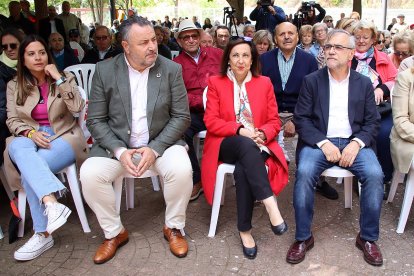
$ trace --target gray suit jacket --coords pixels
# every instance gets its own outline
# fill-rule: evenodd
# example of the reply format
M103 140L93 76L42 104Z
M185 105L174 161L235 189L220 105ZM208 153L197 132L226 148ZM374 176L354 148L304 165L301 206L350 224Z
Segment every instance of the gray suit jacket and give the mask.
M90 152L90 156L113 157L114 150L119 147L129 148L128 144L130 139L132 118L131 95L128 69L123 53L113 58L97 63L93 78L88 110L87 126L95 142ZM173 144L184 145L183 134L190 124L190 117L186 90L183 82L181 66L159 55L154 66L150 69L148 78L147 115L147 120L149 131L149 137L148 146L161 155Z

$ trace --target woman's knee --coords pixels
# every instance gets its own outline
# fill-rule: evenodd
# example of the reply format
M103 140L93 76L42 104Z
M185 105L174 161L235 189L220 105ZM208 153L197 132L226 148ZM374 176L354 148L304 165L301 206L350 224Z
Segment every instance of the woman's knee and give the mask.
M9 154L12 158L20 154L24 154L25 156L25 152L28 150L32 150L34 151L36 150L36 146L31 139L24 137L15 137L11 142L8 147Z

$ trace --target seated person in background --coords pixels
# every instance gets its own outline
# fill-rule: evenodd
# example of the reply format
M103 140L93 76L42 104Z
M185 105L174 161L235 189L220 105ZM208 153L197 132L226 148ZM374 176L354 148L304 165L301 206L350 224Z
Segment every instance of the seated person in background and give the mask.
M192 189L191 180L192 173L191 164L185 148L185 141L181 139L185 131L190 126L190 117L186 92L182 76L181 66L157 54L157 42L155 33L151 22L139 16L134 16L121 23L120 29L124 53L114 58L97 64L89 100L87 126L95 142L91 149L90 156L81 167L80 176L84 198L94 212L105 235L105 240L98 249L94 257L95 264L102 264L114 257L118 248L128 242L128 233L122 224L120 214L116 211L113 181L121 175L128 173L135 177L139 177L150 168L164 178L163 193L166 207L163 231L164 237L169 243L171 252L178 257L186 257L188 250L188 243L181 233L186 221L186 211Z
M235 164L234 176L236 189L237 209L237 228L240 235L244 257L254 259L257 253L257 246L252 235L252 214L255 200L262 201L268 214L272 231L277 235L281 235L287 231L288 227L281 215L274 194L278 195L288 182L288 167L281 148L275 140L280 129L280 120L278 116L278 110L272 85L269 79L259 74L259 57L253 44L243 39L231 40L225 51L221 65L220 76L210 77L208 83L207 104L204 119L207 130L204 146L202 168L202 182L207 202L212 205L217 169L220 162Z
M399 172L407 174L409 171L414 169L414 163L412 162L414 154L414 105L411 103L414 96L414 65L411 65L411 67L398 74L392 97L392 104L394 125L391 131L391 155L395 169Z
M208 32L204 31L202 31L200 37L200 47L213 47L213 38Z
M310 48L312 47L313 43L313 39L312 26L310 25L302 25L299 31L299 34L300 44L297 46L301 49L309 53L310 53Z
M414 53L414 33L410 31L404 31L406 32L401 32L395 35L392 42L393 46L393 52L389 56L391 60L396 68L399 68L400 64L404 59L413 55Z
M168 27L164 27L162 28L163 34L163 39L162 43L168 47L172 51L180 51L180 47L179 46L176 42L172 41L171 35L171 31Z
M49 37L49 44L53 57L55 63L59 71L62 71L69 66L77 64L79 64L79 59L75 56L74 52L69 46L65 46L64 41L64 39L62 35L58 33L52 33Z
M215 30L215 47L219 48L223 50L224 50L229 42L230 38L230 32L227 26L219 25Z
M164 38L164 34L161 26L155 24L154 29L156 35L158 48L158 53L163 56L171 60L172 58L172 56L171 51L169 47L162 43Z
M382 265L383 261L379 246L375 243L379 236L379 224L383 194L383 174L373 148L379 127L380 117L376 108L373 89L370 79L350 69L349 64L355 53L355 43L353 37L344 30L332 30L328 35L324 48L327 66L305 77L302 86L295 109L294 121L299 137L297 149L297 170L293 198L296 226L295 241L288 251L286 259L288 263L297 264L304 260L306 252L314 246L314 240L311 229L314 210L314 196L315 186L321 173L332 166L340 166L350 171L361 181L360 209L360 231L356 239L356 246L363 251L365 261L372 265Z
M45 41L49 41L49 37L51 33L57 32L61 34L64 38L65 40L66 34L63 23L61 19L57 18L57 14L56 9L53 5L49 5L51 6L48 6L48 17L44 18L39 21L39 34Z
M332 16L328 15L327 14L323 20L323 24L324 22L327 26L329 31L333 29L334 28L333 21L333 20Z
M180 23L180 27L176 33L176 38L183 51L173 60L182 66L184 83L187 92L190 110L191 124L185 133L185 140L189 148L188 152L191 162L193 170L193 190L190 201L197 199L202 191L201 178L201 174L197 156L199 154L194 151L193 138L198 132L206 130L203 120L204 115L203 92L207 84L208 78L218 74L220 70L220 63L224 52L220 49L211 47L205 48L200 48L200 34L205 32L201 28L197 28L191 20L185 19Z
M29 205L35 234L21 247L14 252L14 259L21 261L26 261L34 259L53 246L54 242L51 234L65 223L71 212L69 208L57 202L57 199L66 193L66 188L54 174L75 162L80 166L86 157L87 146L81 129L74 114L80 112L85 104L79 92L73 75L69 73L62 75L53 62L53 58L46 44L40 36L28 35L20 45L19 58L22 62L18 64L17 77L8 83L7 90L7 126L13 136L7 139L7 147L5 157L6 175L9 183L21 182L27 196L27 200ZM20 180L18 174L17 169L20 173Z
M265 30L259 30L254 34L253 38L253 42L259 55L259 56L273 49L274 48L273 44L272 35L269 31Z
M105 26L99 25L101 26L97 26L93 35L95 46L94 48L87 51L84 58L83 57L82 63L90 63L95 64L100 61L110 58L114 57L120 53L122 53L122 49L117 48L111 44L112 42L112 37L109 29Z
M255 27L252 25L245 25L243 29L243 35L244 37L248 37L253 38L253 37L255 33Z
M69 42L75 42L79 44L85 52L91 49L91 47L87 44L86 44L81 41L81 37L78 29L72 29L70 30L69 31ZM71 43L70 43L71 45L73 44Z
M315 38L315 43L310 47L309 51L316 59L318 63L318 67L319 69L323 68L326 64L325 63L325 59L323 50L323 46L327 37L328 29L327 25L324 23L317 23L313 25L312 30L313 37Z

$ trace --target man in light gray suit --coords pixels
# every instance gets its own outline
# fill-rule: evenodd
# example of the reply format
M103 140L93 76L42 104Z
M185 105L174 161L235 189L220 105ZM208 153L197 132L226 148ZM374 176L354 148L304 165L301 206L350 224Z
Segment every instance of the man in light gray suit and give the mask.
M95 141L88 158L81 167L80 174L83 190L84 198L96 215L106 238L95 254L94 262L100 264L110 260L115 254L118 248L128 242L128 233L122 224L115 205L115 194L111 183L124 172L139 177L149 168L156 170L164 180L163 192L166 205L165 224L163 229L164 237L169 243L171 252L178 257L185 257L188 251L188 245L181 232L185 225L186 211L192 189L192 169L182 136L190 124L190 117L186 91L183 80L181 66L157 54L157 42L154 30L150 22L142 17L132 17L122 23L120 29L124 53L113 58L98 63L94 74L89 102L87 125L90 132Z

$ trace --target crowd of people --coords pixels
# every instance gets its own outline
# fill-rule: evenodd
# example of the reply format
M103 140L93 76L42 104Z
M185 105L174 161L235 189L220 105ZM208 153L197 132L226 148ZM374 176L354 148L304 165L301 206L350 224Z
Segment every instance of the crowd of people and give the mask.
M132 10L122 22L114 19L112 27L97 25L86 35L84 25L70 10L69 1L62 2L62 14L57 15L55 6L49 6L48 17L40 20L38 32L33 26L36 19L27 7L27 1L10 1L10 16L1 31L0 80L1 144L8 183L12 190L25 189L33 221L34 235L13 254L16 260L25 261L35 259L54 245L52 233L65 223L72 210L57 201L67 190L54 174L72 163L77 163L84 199L96 215L105 237L92 259L100 265L114 257L118 248L126 244L129 238L116 207L113 181L125 173L138 177L151 168L163 178L163 193L166 205L163 233L172 253L179 258L187 256L189 246L183 234L188 204L203 193L208 203L212 205L217 169L221 163L234 164L238 229L244 256L254 260L258 250L252 232L252 215L255 201L262 202L269 216L270 229L277 236L289 231L276 198L288 183L290 159L284 147L284 138L297 136L296 175L293 194L296 227L295 240L287 252L286 261L294 265L303 261L307 252L315 246L312 230L315 191L332 200L338 199L338 192L320 176L324 170L336 165L351 171L360 180L360 231L356 237L356 246L362 251L366 263L377 266L384 264L378 244L382 201L387 195L394 168L403 173L413 169L414 111L412 104L414 76L414 34L401 14L388 30L379 31L371 21L362 20L356 11L346 18L344 13L337 22L319 5L302 6L293 17L286 16L282 8L259 1L251 14L230 27L213 23L207 17L202 25L195 17L152 22ZM78 63L96 64L88 106L87 127L95 141L89 150L75 116L86 104L79 93L74 76L63 69ZM206 129L201 167L193 143L194 135ZM172 51L180 52L173 59Z

